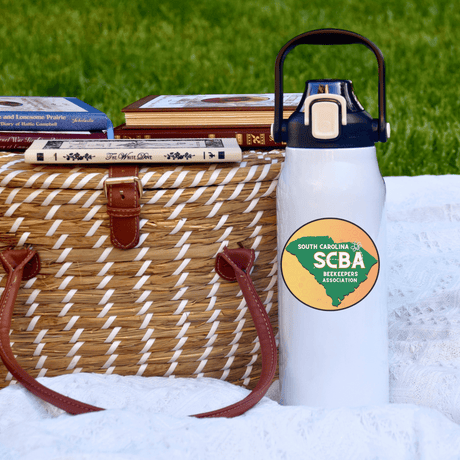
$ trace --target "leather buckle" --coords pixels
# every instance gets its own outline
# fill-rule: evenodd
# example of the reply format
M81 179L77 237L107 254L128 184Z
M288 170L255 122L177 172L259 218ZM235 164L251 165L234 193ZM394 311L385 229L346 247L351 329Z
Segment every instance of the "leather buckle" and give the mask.
M138 192L139 192L139 196L142 197L143 193L143 188L142 183L139 177L133 176L128 176L124 177L115 177L106 179L104 183L104 192L107 199L108 192L107 187L110 185L125 184L133 183L133 182L137 184Z

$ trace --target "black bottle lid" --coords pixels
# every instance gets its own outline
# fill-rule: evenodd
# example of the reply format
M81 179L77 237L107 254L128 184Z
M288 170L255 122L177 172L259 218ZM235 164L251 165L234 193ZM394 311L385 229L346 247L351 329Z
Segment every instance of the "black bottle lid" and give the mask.
M295 148L347 148L372 146L379 141L378 128L378 120L374 120L364 109L354 94L352 82L348 80L311 80L306 82L306 88L298 107L290 117L287 124L287 146Z

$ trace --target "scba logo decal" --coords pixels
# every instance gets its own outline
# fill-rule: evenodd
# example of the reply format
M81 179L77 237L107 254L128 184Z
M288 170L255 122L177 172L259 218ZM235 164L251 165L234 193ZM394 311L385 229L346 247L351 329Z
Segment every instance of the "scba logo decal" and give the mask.
M304 304L313 308L323 310L340 310L351 307L361 301L373 289L378 277L380 265L379 255L375 244L365 231L351 222L345 220L328 218L314 221L303 226L296 231L287 242L281 256L281 271L284 282L293 295Z

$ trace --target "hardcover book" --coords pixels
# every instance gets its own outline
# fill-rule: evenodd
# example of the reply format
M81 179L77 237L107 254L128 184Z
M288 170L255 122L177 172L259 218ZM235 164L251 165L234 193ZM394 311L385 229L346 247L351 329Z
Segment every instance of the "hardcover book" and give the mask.
M274 120L274 93L268 94L248 94L194 95L146 96L121 110L125 113L126 127L149 127L220 126L224 127L255 126L270 126ZM298 93L284 93L284 118L288 118L296 108L300 102L302 94Z
M82 101L74 97L31 97L9 96L0 96L0 131L98 131L107 130L108 134L114 128L107 115Z
M173 127L163 127L159 128L151 127L128 127L125 123L114 128L114 139L150 139L173 138L235 138L241 148L251 148L253 149L271 147L269 148L285 148L285 143L276 143L273 138L270 125L229 127L221 126L186 126L177 128Z
M96 163L166 163L237 162L242 160L242 152L235 139L158 139L136 140L88 140L50 141L42 140L34 141L24 155L25 163L43 164Z
M40 140L45 139L50 140L73 139L106 139L108 134L104 131L0 131L0 151L11 150L23 151L30 147L35 140Z

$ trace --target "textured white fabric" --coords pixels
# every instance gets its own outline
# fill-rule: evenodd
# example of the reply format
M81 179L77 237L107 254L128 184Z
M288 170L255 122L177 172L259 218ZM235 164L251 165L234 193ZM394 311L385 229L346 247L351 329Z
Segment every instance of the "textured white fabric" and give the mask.
M0 460L31 459L35 460L138 459L312 459L317 460L398 459L460 459L460 176L412 177L386 177L387 189L389 280L389 340L391 404L384 406L327 410L304 407L282 407L277 402L277 385L273 385L268 398L246 414L234 419L199 420L185 415L218 408L237 401L247 394L247 390L218 380L152 378L81 374L39 379L45 385L85 402L106 407L108 411L78 416L63 414L31 395L17 384L0 391Z
M386 179L388 194L387 204L389 257L391 266L389 277L389 335L391 372L390 377L391 401L398 403L414 403L438 409L455 423L460 423L460 176L420 176L412 178L396 177Z

